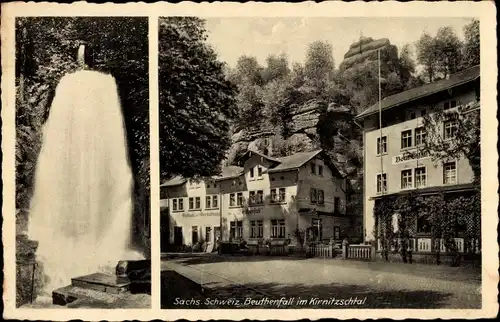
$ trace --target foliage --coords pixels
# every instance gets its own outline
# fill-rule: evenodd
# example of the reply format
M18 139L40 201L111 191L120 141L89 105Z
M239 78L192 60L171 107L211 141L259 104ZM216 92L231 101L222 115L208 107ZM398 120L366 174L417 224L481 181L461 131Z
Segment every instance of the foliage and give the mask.
M480 64L480 25L479 20L473 19L470 24L466 25L464 28L464 38L465 38L462 50L462 69L468 68Z
M418 63L424 67L424 74L428 81L431 82L441 78L446 78L460 70L462 66L462 49L463 45L451 27L446 26L438 29L437 33L435 37L430 36L428 33L424 33L416 43Z
M382 247L382 254L387 260L389 250L393 247L399 251L404 262L408 262L409 251L409 238L415 238L417 218L421 216L426 216L431 228L432 250L436 257L436 262L440 264L440 246L438 241L442 240L449 253L455 254L455 259L452 265L459 265L461 256L454 238L458 236L459 232L465 231L465 246L467 252L474 253L481 245L473 243L480 240L481 205L480 200L480 191L468 195L446 196L442 193L428 196L423 196L416 192L394 198L389 196L376 201L374 212L376 224L375 229L375 236L380 240ZM395 214L397 215L398 231L394 233L391 223ZM401 241L400 245L392 244L396 237Z
M159 59L160 147L161 178L166 179L174 175L182 175L186 177L207 176L213 175L220 171L220 165L231 142L229 135L230 119L235 116L235 88L225 77L223 64L219 62L213 49L206 44L206 33L204 23L201 19L190 17L170 17L160 19L159 30Z
M459 106L455 109L445 110L441 107L437 107L434 112L425 116L423 124L427 134L427 137L421 150L424 153L429 153L435 160L444 162L449 159L460 158L465 157L469 162L474 174L474 182L480 183L481 166L480 161L480 111L479 102L474 102L465 106ZM454 136L452 140L448 139L443 128L445 122L454 122L455 126Z

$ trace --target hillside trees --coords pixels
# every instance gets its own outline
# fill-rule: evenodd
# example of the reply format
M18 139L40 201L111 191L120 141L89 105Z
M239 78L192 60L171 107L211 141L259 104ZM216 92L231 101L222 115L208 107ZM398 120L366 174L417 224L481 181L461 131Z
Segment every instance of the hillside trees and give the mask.
M462 51L462 69L468 68L480 64L480 27L479 20L474 19L464 27L464 41Z

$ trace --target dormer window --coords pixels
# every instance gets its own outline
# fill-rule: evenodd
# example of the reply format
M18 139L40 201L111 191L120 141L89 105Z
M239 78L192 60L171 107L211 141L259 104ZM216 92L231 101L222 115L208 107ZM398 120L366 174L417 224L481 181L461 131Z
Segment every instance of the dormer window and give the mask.
M251 168L249 172L250 174L250 178L254 178L254 168Z
M316 165L313 161L310 165L311 173L312 174L316 174Z
M323 166L319 165L318 168L318 174L319 176L323 176Z
M263 171L262 167L259 166L258 169L258 177L261 178L262 177L262 173Z

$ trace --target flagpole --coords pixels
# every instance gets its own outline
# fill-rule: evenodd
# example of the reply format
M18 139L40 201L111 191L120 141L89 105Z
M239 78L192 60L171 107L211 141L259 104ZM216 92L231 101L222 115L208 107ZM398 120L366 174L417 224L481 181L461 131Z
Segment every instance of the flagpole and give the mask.
M379 139L380 145L379 149L380 151L381 173L381 191L383 195L385 188L382 186L383 182L383 161L382 140L382 118L381 97L381 66L380 49L378 49L378 100L379 118L380 140Z

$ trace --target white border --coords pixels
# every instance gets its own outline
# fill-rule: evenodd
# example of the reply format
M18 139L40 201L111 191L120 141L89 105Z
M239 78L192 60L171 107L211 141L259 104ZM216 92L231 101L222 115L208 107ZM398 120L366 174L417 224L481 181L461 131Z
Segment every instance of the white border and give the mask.
M3 156L2 165L4 225L3 229L4 263L15 263L15 201L14 148L15 144L14 109L15 94L14 87L14 16L149 16L150 26L150 73L151 185L152 232L158 232L152 235L152 256L153 270L152 309L108 310L84 309L15 309L15 265L5 265L4 300L6 318L53 320L81 319L86 320L128 320L175 319L204 320L221 318L239 320L248 318L261 320L268 319L293 320L302 318L313 319L332 317L341 319L352 318L364 319L381 317L399 319L411 317L424 319L437 318L465 318L494 317L498 311L497 294L498 272L498 246L496 237L498 196L496 135L497 131L496 106L496 82L497 76L496 53L496 9L493 2L442 2L438 3L416 2L406 3L394 2L372 3L356 2L352 3L328 2L317 4L310 2L296 4L284 3L209 3L195 4L187 2L176 4L155 3L101 4L74 3L70 4L38 3L12 3L2 4L2 122L2 146ZM278 310L257 309L247 310L160 310L159 306L159 194L158 124L157 54L157 36L154 31L158 16L181 15L208 17L274 17L278 16L340 17L478 17L481 22L481 100L484 107L481 115L482 151L482 207L483 212L482 229L483 261L482 290L483 308L479 310L459 310L441 309L419 310L391 309L360 309L324 310L320 309Z

